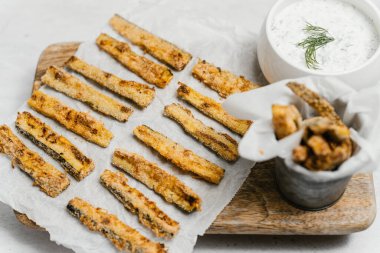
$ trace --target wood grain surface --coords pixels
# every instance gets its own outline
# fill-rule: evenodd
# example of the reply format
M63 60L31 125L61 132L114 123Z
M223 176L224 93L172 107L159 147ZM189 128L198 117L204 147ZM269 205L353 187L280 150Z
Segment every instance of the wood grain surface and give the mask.
M326 235L347 234L364 230L372 224L376 214L375 192L374 191L372 173L363 173L355 175L351 180L343 196L336 204L329 208L321 211L303 211L292 206L283 199L277 190L273 174L274 161L259 163L253 168L248 178L234 198L218 216L208 230L206 234L266 234L285 235L290 234L313 235ZM60 66L72 55L76 52L79 42L54 44L45 49L40 58L36 70L35 81L38 81L48 66L54 64ZM34 222L29 220L25 215L17 213L16 217L24 224L30 227L36 227ZM39 89L40 82L35 82L33 89Z

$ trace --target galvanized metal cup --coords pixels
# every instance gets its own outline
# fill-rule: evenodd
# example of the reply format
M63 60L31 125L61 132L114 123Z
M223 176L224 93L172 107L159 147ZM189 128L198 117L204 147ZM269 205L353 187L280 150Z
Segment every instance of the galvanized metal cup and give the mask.
M305 210L315 211L324 209L329 207L338 201L343 194L350 179L351 179L352 175L334 180L322 182L315 177L309 175L287 167L283 159L281 158L276 158L275 174L276 180L279 190L285 199L298 208Z

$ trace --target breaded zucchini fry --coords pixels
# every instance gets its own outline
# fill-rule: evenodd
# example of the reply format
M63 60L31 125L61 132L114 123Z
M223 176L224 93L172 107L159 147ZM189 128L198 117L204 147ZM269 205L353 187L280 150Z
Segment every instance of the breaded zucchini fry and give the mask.
M304 85L293 82L289 82L287 85L293 92L307 103L318 112L319 115L328 118L334 122L336 124L341 126L345 126L338 114L335 111L332 105L325 99L320 96L320 95L309 89Z
M335 111L334 107L325 99L313 91L307 88L304 84L299 84L294 82L290 82L286 85L291 89L293 93L297 95L313 108L322 117L316 117L308 119L303 122L303 126L305 127L305 133L303 137L303 141L310 149L312 154L304 161L303 166L310 170L317 171L328 171L333 170L352 155L353 144L350 138L350 130L343 122L339 116Z
M352 154L352 143L350 139L344 141L340 144L333 147L331 152L326 155L314 156L309 157L305 162L304 166L310 170L317 171L330 171L334 169L349 158Z
M16 127L19 132L24 135L60 163L65 170L77 180L79 181L86 177L94 168L94 164L92 160L87 157L68 140L54 131L51 127L44 123L38 118L27 112L23 112L18 114L16 122Z
M306 126L313 134L320 135L324 134L335 141L339 141L337 142L343 141L350 138L350 132L348 128L348 127L340 125L335 124L333 121L328 118L322 117L312 117L314 118L310 118L303 121L303 126Z
M158 60L170 66L178 71L183 70L191 59L192 55L179 48L173 44L163 39L158 37L130 22L126 20L120 16L116 14L110 19L109 23L112 28L118 33L154 57Z
M190 212L201 209L201 199L196 193L176 177L168 173L157 165L144 159L145 158L137 154L125 151L126 150L117 149L114 153L112 159L112 164L129 174L137 180L141 182L161 196L169 203L173 203L185 211Z
M314 135L307 140L307 144L311 149L316 156L325 156L331 153L332 152L328 142L321 136L319 135Z
M143 79L147 82L155 85L160 88L164 88L170 82L173 77L173 75L169 68L163 65L154 62L142 56L138 55L132 51L130 47L127 43L121 42L105 34L100 34L97 39L96 42L100 49L104 50L106 52L118 61L128 69Z
M73 98L88 104L91 108L104 114L112 117L122 122L126 122L133 111L131 108L125 106L121 103L114 99L106 95L86 84L62 69L51 65L41 79L43 83Z
M298 110L294 105L278 105L274 104L272 107L272 120L273 126L277 139L281 139L286 137L292 134L300 129L302 123L302 119L301 115Z
M308 169L314 171L328 171L334 169L346 160L352 155L353 144L350 138L350 131L345 125L338 125L329 118L321 117L314 117L308 119L303 122L303 126L305 127L305 131L302 142L308 150L306 159L298 159L302 156L302 152L297 147L293 151L293 160L298 163L299 163Z
M33 109L38 112L54 120L65 127L69 130L81 136L87 140L97 144L102 147L107 147L113 137L112 133L106 128L102 122L95 119L88 114L83 112L79 112L69 107L62 103L58 100L52 97L47 95L40 91L35 91L31 97L28 101L28 105Z
M238 93L251 90L261 86L246 79L242 76L237 76L230 72L222 69L213 65L214 64L209 63L204 60L199 60L197 64L193 67L192 71L192 75L197 79L203 83L210 88L218 92L220 96L225 98L234 93Z
M300 163L305 162L308 157L308 147L303 145L300 145L296 147L293 149L292 155L292 158L295 162Z
M96 67L89 64L75 56L73 56L66 62L66 66L70 69L80 74L106 88L121 96L131 100L141 107L144 108L148 106L153 100L155 96L155 90L147 85L131 81L124 80L110 73L104 71Z
M211 98L203 95L196 91L190 87L183 83L179 82L179 87L177 90L177 94L180 98L184 100L196 108L204 114L220 123L232 131L242 136L246 133L253 121L248 120L244 120L238 119L229 114L223 109L222 105Z
M12 165L16 165L34 180L34 185L38 186L41 190L51 197L57 197L61 193L69 186L70 182L67 176L47 162L38 154L28 149L16 135L14 135L10 128L3 124L0 128L0 151L8 156L12 160Z
M120 172L116 173L106 169L100 176L100 181L104 187L112 193L124 206L130 212L137 215L140 222L142 224L151 230L156 236L168 239L172 238L179 230L179 224L168 216L167 214L157 207L156 203L151 201L138 190L128 185L128 179Z
M82 224L86 226L89 230L102 233L104 237L110 240L119 251L131 253L163 253L167 252L163 244L152 242L137 231L124 223L116 216L109 213L103 209L94 207L86 201L77 197L67 203L67 208L68 212L79 220Z
M238 151L238 143L231 137L227 134L218 132L211 127L207 126L199 120L192 115L191 111L178 104L173 103L173 104L165 106L164 115L174 120L188 133L204 145L209 148L222 158L228 161L235 161L239 158Z
M191 172L203 179L207 181L215 184L219 184L224 175L224 170L218 166L199 156L190 150L184 148L184 147L168 138L162 134L144 125L142 125L135 128L133 132L135 136L147 145L155 150L162 156L171 162L178 167L185 171Z

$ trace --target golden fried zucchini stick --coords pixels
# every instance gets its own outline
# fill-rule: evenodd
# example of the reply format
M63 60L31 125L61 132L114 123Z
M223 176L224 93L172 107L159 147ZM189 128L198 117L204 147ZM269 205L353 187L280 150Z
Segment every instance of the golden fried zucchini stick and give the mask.
M50 66L47 70L45 74L41 77L42 82L54 89L67 95L68 96L85 103L95 110L112 117L122 122L126 122L133 111L131 108L125 106L121 103L114 99L106 95L86 84L62 69L54 66Z
M47 95L40 91L35 91L31 97L28 101L28 105L33 109L38 112L54 120L71 131L81 136L85 139L98 145L102 147L107 147L113 137L112 133L106 128L102 122L95 119L88 114L83 112L79 112L67 106L58 100L52 97Z
M147 145L155 150L162 156L175 165L185 171L190 172L211 183L219 184L224 175L224 170L218 166L199 156L190 150L184 148L184 147L168 138L162 134L144 125L142 125L135 128L133 132L135 136Z
M335 111L332 105L325 99L320 96L320 95L309 89L304 85L293 82L289 82L287 85L293 92L307 103L318 112L319 115L327 118L331 120L336 124L341 126L345 126L338 114Z
M94 168L94 164L92 160L87 157L68 140L54 131L51 127L44 123L38 118L27 112L23 112L18 114L16 122L16 129L52 157L59 162L64 169L77 180L79 181L86 177Z
M253 121L248 120L244 120L238 119L227 113L223 108L221 104L217 102L213 99L209 97L205 96L183 83L179 82L179 87L177 90L177 95L182 99L193 106L201 112L207 116L215 120L223 125L232 131L242 136L246 133Z
M314 118L310 118L303 121L303 126L307 127L311 132L310 134L312 133L318 135L322 135L322 134L326 135L333 140L338 142L346 140L350 138L350 132L348 128L344 125L338 125L328 118L322 117L312 117Z
M8 156L12 160L12 165L16 165L34 180L34 185L38 186L41 190L49 196L55 198L69 186L70 181L66 175L47 162L38 154L28 149L16 135L14 135L10 128L3 124L0 128L0 151Z
M308 119L303 122L303 126L305 126L305 133L302 141L308 146L310 156L305 160L303 165L310 170L316 171L320 170L324 171L329 170L333 170L352 155L353 144L350 138L350 130L344 125L339 125L332 121L331 119L323 117L316 117Z
M111 214L107 210L100 208L96 208L86 201L77 197L67 203L67 209L70 214L75 217L90 230L101 233L105 237L110 240L119 251L131 253L163 253L167 252L163 244L152 242L137 231L124 223L116 216Z
M173 103L173 104L165 106L164 115L172 119L178 123L184 130L205 146L209 148L222 158L228 161L236 161L238 158L238 143L231 137L227 134L218 132L211 127L207 126L202 122L194 117L191 111L178 104Z
M173 75L169 68L163 65L154 62L150 60L143 56L138 55L132 51L130 47L127 43L121 42L105 34L100 34L97 39L96 42L100 49L106 52L132 72L139 76L147 82L155 85L160 88L164 88L170 82L173 77Z
M138 105L143 108L147 107L153 100L155 96L155 90L147 85L131 81L124 80L110 73L104 71L96 67L89 64L75 56L73 56L66 62L66 66L70 69L80 74L93 81L117 94L130 100L134 102Z
M120 16L116 14L110 19L109 23L112 28L118 33L154 57L158 60L170 66L178 71L183 70L192 58L191 54L190 54L179 48L173 44L163 39L158 37L130 22L126 20Z
M272 107L272 121L275 134L278 140L286 137L292 134L300 129L302 123L302 119L301 115L298 110L294 105L278 105L274 104Z
M310 170L317 171L330 171L334 169L349 158L352 154L352 143L350 139L344 141L338 145L334 146L331 151L326 155L315 156L311 156L305 161L304 166Z
M322 117L318 117L306 120L304 123L308 131L304 137L314 154L313 156L308 157L304 163L304 166L310 170L320 170L324 171L333 170L352 155L353 146L350 137L350 132L347 126L343 122L331 104L325 99L318 94L308 88L304 85L293 82L289 82L287 85L293 92L313 108ZM323 134L326 138L330 138L330 143L320 136ZM317 134L310 137L311 134Z
M307 146L303 145L298 145L300 146L295 147L292 152L292 159L297 163L301 163L305 162L309 155L309 150Z
M196 193L176 177L168 173L157 165L144 159L145 158L137 154L125 151L126 150L117 149L114 153L112 159L112 164L122 170L131 175L132 177L141 182L161 196L169 203L173 203L185 211L190 212L201 209L201 199Z
M322 137L324 136L317 135L313 135L308 139L306 144L308 145L316 156L324 156L328 155L332 152L328 142Z
M199 60L197 64L193 67L192 71L192 75L197 79L203 83L210 88L218 92L220 96L225 98L231 94L238 93L251 90L261 86L246 79L242 76L237 76L230 72L222 69L213 65L214 64L209 63L204 60Z
M179 224L168 216L168 215L158 208L155 202L151 201L138 190L128 185L128 179L120 172L116 173L109 170L105 170L100 177L101 184L115 196L123 205L130 212L138 216L140 223L150 229L156 236L168 239L172 238L179 230Z

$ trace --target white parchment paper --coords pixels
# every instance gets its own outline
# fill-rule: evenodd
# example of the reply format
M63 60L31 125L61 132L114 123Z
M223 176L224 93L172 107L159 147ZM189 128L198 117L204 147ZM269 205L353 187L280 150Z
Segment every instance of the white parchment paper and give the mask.
M380 136L379 128L380 124L380 83L372 87L357 91L335 78L311 77L306 77L292 80L283 80L256 90L229 96L223 104L224 108L235 116L256 120L239 144L239 153L242 157L259 162L278 157L283 158L287 167L322 182L347 177L359 171L365 171L377 169L380 161L380 148L377 142ZM285 105L294 104L300 111L304 119L315 116L315 111L306 103L292 92L286 85L289 81L293 81L304 84L310 89L316 92L328 100L333 106L344 122L350 127L351 137L355 144L355 150L353 156L340 165L339 169L335 171L310 171L292 161L292 150L302 141L303 129L281 140L276 140L272 122L272 104L278 104Z
M162 115L164 106L173 102L180 102L176 97L177 82L182 81L204 94L219 100L217 94L191 77L191 69L199 57L255 81L261 77L256 59L256 36L248 32L219 20L211 20L186 11L186 9L174 9L164 3L157 5L138 3L131 5L127 12L119 14L192 53L193 59L183 72L174 72L174 78L166 89L156 89L156 99L146 110L140 110L127 101L123 101L133 107L135 111L127 123L121 123L92 111L85 105L43 86L43 91L61 100L75 109L82 111L89 111L91 115L103 121L115 136L108 148L101 148L66 130L51 120L31 110L25 103L18 111L29 111L40 118L70 140L86 154L94 160L96 168L86 179L78 183L71 177L71 186L54 200L32 186L32 180L17 168L11 170L10 161L4 155L0 155L1 176L0 193L0 201L25 214L49 232L52 240L77 252L117 252L112 244L99 234L90 231L82 225L65 210L69 200L76 196L83 198L95 206L104 208L116 215L127 224L135 228L150 239L158 241L149 230L139 224L136 217L125 210L123 206L106 190L99 184L99 175L107 168L111 168L111 156L115 148L122 148L138 153L178 177L203 198L202 211L191 214L185 214L175 207L164 202L160 197L143 185L128 176L130 185L138 189L155 202L165 212L180 223L181 228L179 234L172 240L164 242L171 252L187 253L192 251L198 235L202 235L217 216L233 197L248 175L254 163L240 158L235 164L227 163L189 136L175 123ZM217 164L226 170L225 176L220 185L216 186L193 178L171 165L132 136L133 127L145 124L162 133L205 158ZM99 50L94 42L98 34L94 34L94 39L81 45L76 55L94 65L128 80L144 81L127 70L105 53ZM196 117L217 130L228 133L239 141L239 137L187 105ZM43 158L61 170L61 166L30 142L17 133L27 146L41 154ZM123 40L107 26L101 31ZM7 124L14 129L15 114ZM104 89L103 92L118 99L121 99ZM134 51L142 53L139 49L133 46ZM97 85L89 84L98 89ZM86 82L91 82L78 76Z

